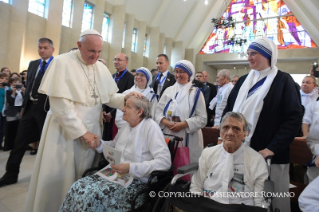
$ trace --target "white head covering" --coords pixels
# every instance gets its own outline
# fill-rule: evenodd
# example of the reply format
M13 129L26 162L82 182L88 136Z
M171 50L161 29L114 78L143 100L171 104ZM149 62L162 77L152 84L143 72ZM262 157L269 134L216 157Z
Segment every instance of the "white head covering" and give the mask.
M263 100L267 94L274 79L278 72L278 70L276 66L278 53L277 47L274 42L267 38L259 38L261 39L256 39L250 47L256 51L262 52L262 50L271 56L271 67L265 70L267 78L264 82L251 96L247 98L248 92L254 85L253 81L257 74L260 72L252 69L245 80L240 89L234 105L233 111L242 113L245 117L248 122L251 123L252 127L249 136L246 136L245 140L248 145L250 144L250 140L253 135L261 112L263 107ZM267 56L262 53L260 54L267 58Z
M248 48L248 49L252 49L258 52L266 58L270 60L270 64L271 68L274 68L277 62L278 52L278 51L277 47L273 41L267 38L259 38L252 42Z
M190 61L186 60L181 60L176 63L175 68L179 68L186 72L188 74L189 78L189 82L192 82L193 81L195 76L194 77L195 73L195 69L193 65Z
M101 34L97 31L93 29L90 29L83 31L80 36L80 39L85 36L88 35L97 35L101 37L102 38Z
M147 81L147 86L149 86L152 82L152 75L150 71L148 71L150 70L144 67L141 67L137 69L136 72L137 73L141 73L146 77ZM135 80L134 81L135 83Z

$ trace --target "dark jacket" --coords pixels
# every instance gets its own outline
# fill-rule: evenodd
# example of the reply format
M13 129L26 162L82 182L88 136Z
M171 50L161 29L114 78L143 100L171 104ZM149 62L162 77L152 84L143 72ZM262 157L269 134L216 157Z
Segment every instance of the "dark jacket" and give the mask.
M166 88L167 88L175 84L176 80L175 81L175 76L169 72L168 71L167 78L165 80L163 87L159 96L161 97ZM152 82L151 88L152 87L155 93L156 94L157 94L157 90L159 83L158 79L156 77L156 80Z
M300 127L303 115L301 103L301 99L299 91L296 87L294 81L290 75L279 70L265 98L262 110L259 117L255 131L252 137L250 146L255 150L258 151L262 150L266 148L272 151L275 155L272 160L272 163L277 164L286 164L290 162L289 146L294 139ZM224 114L229 111L232 111L240 88L248 75L244 75L239 79L229 95L226 108L225 106Z
M22 107L25 108L27 104L30 99L30 95L32 88L33 82L34 84L35 77L38 67L40 63L40 58L39 60L31 61L28 68L27 82L26 87L24 102ZM46 114L46 111L48 111L50 107L49 104L49 99L47 99L47 95L38 93L38 102L39 108L42 108L38 111L41 113ZM23 110L23 114L27 111ZM45 104L45 108L44 110L44 106Z
M6 111L6 116L9 117L13 117L17 115L18 112L19 114L21 110L21 106L14 106L15 102L15 98L13 97L12 96L12 90L7 90L6 93L6 100L7 104ZM17 92L15 96L16 98L17 94Z

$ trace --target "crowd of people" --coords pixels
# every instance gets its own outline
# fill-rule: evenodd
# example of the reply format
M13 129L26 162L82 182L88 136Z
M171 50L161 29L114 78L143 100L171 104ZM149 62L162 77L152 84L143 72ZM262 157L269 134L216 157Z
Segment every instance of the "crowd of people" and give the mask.
M49 38L41 38L38 42L38 51L40 59L30 62L28 70L19 73L13 72L7 67L1 68L0 79L0 148L6 151L11 150L6 167L6 172L0 180L0 187L18 182L21 161L30 143L40 142L39 146L35 145L31 153L37 155L24 211L78 211L82 210L101 211L129 210L134 193L146 186L147 178L153 170L168 170L171 166L171 157L163 133L182 137L182 146L189 148L189 163L198 162L200 167L191 179L190 191L213 194L217 192L261 192L268 175L265 158L272 155L272 161L270 178L275 182L275 192L289 192L289 145L294 139L301 140L306 139L314 158L309 167L307 173L312 185L318 183L319 167L319 110L317 82L315 76L306 76L303 80L300 90L290 75L276 68L278 53L275 43L266 38L257 39L248 46L247 52L251 70L248 74L240 77L225 69L218 71L216 78L217 85L208 82L209 76L207 71L197 72L190 61L182 60L172 65L167 55L159 54L156 59L157 68L151 70L141 67L128 71L129 58L123 53L117 53L112 61L117 72L112 75L100 56L103 44L101 36L95 29L82 32L76 48L67 53L53 57L54 48L53 43ZM119 165L110 165L113 171L122 175L129 174L134 179L128 188L94 175L80 179L83 172L97 164L104 145L111 146L122 153ZM211 148L204 149L202 130L205 126L220 130L221 143ZM261 198L223 198L210 195L213 200L228 204L243 204L261 207ZM290 211L289 198L275 198L273 206L283 212ZM304 196L309 196L306 189L300 199L300 206L308 209L312 206ZM170 64L174 67L172 74L169 70ZM143 204L143 199L138 199L138 205Z

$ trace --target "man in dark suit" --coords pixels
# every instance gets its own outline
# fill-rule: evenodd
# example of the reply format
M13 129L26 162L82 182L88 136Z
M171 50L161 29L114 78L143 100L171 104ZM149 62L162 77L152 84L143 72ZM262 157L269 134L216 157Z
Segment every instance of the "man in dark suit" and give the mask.
M118 93L122 93L127 90L131 88L134 84L134 75L133 75L126 69L129 59L125 54L121 53L119 53L113 58L114 65L117 71L113 76L114 79L119 89ZM112 129L115 125L114 122L113 124L116 113L116 109L112 108L107 107L109 106L104 105L103 108L103 119L105 123L104 126L103 139L106 140L112 140L115 135L112 134Z
M27 84L26 88L25 95L22 112L22 117L20 121L16 136L13 150L11 151L7 162L5 175L0 179L0 187L6 185L13 184L17 182L19 171L20 165L28 144L35 142L40 140L42 130L46 116L46 114L49 109L49 103L46 95L38 93L38 89L40 85L43 76L46 70L53 58L52 53L53 55L54 50L53 43L50 39L46 38L41 38L38 42L38 52L41 58L41 59L30 62L28 69Z
M212 118L213 114L215 114L214 108L214 110L210 110L209 108L209 104L212 99L217 95L217 90L215 85L208 82L208 79L209 75L207 71L203 71L202 74L203 72L203 83L208 86L209 86L210 89L209 102L207 106L207 118L208 116L207 121L207 126L212 126L211 120L213 120Z
M159 72L156 79L151 85L151 86L156 94L157 94L161 97L166 88L175 84L176 81L174 75L169 72L168 70L169 64L169 60L166 54L159 54L156 60L156 62L157 68Z

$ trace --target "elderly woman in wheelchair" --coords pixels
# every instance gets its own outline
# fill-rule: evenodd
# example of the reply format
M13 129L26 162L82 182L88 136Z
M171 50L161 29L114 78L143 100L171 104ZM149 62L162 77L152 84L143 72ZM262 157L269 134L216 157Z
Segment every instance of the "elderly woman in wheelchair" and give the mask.
M136 192L146 187L146 183L151 172L155 170L168 170L171 166L171 156L163 135L159 127L150 117L150 105L149 100L144 97L140 98L132 96L127 99L123 112L123 118L126 122L115 137L113 141L101 141L97 139L91 144L91 148L96 148L97 152L102 152L104 145L108 145L122 152L120 165L111 165L112 170L120 174L128 174L133 177L132 183L126 188L121 185L115 183L107 180L97 175L92 175L81 179L74 183L70 189L59 211L129 211L131 206L130 204ZM137 207L143 203L143 195L137 201Z
M242 204L254 206L262 206L262 197L261 193L264 187L264 183L268 176L268 172L266 163L262 155L243 143L248 132L249 125L242 114L233 112L228 112L223 118L220 126L220 133L223 140L223 143L213 147L204 149L199 160L199 168L192 178L190 188L190 192L197 192L218 202L226 204Z

